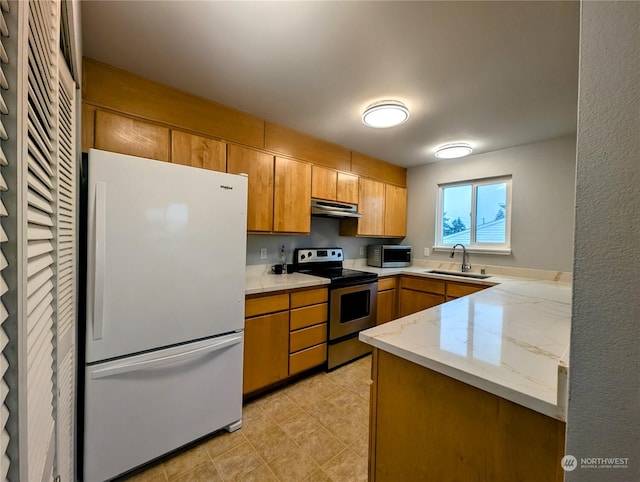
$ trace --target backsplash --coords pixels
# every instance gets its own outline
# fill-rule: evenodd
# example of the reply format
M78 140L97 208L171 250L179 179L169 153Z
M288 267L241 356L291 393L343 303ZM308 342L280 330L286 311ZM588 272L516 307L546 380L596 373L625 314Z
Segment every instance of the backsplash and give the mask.
M372 244L399 244L401 239L372 238L356 237L339 236L339 220L333 218L311 217L311 235L269 235L251 234L247 235L247 252L246 261L247 265L266 264L274 264L280 262L280 246L285 245L286 263L292 263L293 249L309 247L343 247L345 259L366 258L366 246ZM260 259L260 250L265 247L267 251L267 259ZM364 254L360 254L360 247L364 248Z

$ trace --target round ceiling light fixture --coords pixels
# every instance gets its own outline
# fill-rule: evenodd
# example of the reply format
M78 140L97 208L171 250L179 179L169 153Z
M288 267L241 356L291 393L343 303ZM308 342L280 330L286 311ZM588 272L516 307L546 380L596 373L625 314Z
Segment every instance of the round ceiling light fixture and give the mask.
M458 142L441 146L436 150L435 155L438 158L445 159L449 159L463 157L471 154L473 150L471 146L466 143Z
M385 100L371 104L367 107L362 116L362 122L369 127L378 128L389 128L406 122L409 117L409 110L403 103L393 100Z

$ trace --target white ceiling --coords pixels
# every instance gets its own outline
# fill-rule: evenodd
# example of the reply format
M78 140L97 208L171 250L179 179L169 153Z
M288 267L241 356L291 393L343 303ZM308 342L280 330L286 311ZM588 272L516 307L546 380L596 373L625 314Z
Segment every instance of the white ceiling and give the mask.
M501 2L299 1L295 2L189 1L86 1L82 1L83 55L101 61L369 155L406 167L437 161L432 152L440 144L467 140L478 154L569 134L576 131L579 17L579 2ZM385 130L366 128L361 122L362 111L369 103L390 98L404 102L412 112L406 124Z

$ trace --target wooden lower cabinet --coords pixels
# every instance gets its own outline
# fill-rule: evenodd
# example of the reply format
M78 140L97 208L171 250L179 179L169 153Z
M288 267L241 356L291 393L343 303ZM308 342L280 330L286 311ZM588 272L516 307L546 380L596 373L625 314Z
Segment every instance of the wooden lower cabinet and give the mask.
M370 420L370 463L369 480L377 482L418 481L432 482L465 481L494 482L559 482L564 479L560 463L564 450L565 423L380 350L374 348Z
M478 284L413 276L402 276L400 280L400 284L398 306L398 316L401 317L426 309L457 298L469 295L487 288L494 285Z
M322 364L327 361L327 344L323 343L294 353L289 356L289 374L294 375Z
M275 313L245 319L244 346L243 386L243 394L251 393L288 377L289 328L289 311Z
M328 289L324 287L294 292L291 293L290 338L289 349L289 376L295 375L309 369L324 364L327 359L327 342L328 330L327 326L328 314Z
M445 302L445 297L446 283L445 281L426 278L403 276L400 281L399 304L399 316L402 317L440 304Z
M487 288L489 286L483 285L476 285L465 283L459 283L448 281L446 289L446 301L469 295Z
M244 366L243 395L253 396L279 382L283 382L288 378L325 363L327 358L328 288L325 287L290 291L281 291L267 295L249 296L245 301Z
M377 317L376 324L379 325L397 318L397 297L397 277L393 276L394 277L383 278L379 278L378 282L377 305Z

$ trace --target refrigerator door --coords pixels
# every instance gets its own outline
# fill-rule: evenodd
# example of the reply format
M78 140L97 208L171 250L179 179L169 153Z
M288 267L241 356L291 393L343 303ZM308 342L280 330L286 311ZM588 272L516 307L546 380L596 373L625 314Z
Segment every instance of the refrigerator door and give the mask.
M112 478L221 428L234 424L236 429L242 414L242 367L243 333L235 333L144 354L89 366L85 370L84 459L84 481L100 481Z
M247 183L246 177L111 153L92 149L89 154L87 200L87 263L86 362L90 363L243 329L244 320Z

